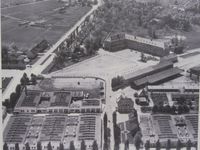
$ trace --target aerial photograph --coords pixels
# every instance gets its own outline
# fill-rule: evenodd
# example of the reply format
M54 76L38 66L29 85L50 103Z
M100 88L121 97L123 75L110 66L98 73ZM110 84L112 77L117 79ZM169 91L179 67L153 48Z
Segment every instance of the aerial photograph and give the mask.
M200 131L199 114L200 49L200 0L1 0L1 84L2 142L0 150L200 150L198 139Z

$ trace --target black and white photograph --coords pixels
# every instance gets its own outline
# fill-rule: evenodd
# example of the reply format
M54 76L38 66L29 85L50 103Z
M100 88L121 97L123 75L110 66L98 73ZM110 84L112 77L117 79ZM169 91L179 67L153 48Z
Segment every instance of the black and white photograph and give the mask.
M200 150L199 138L200 116L199 110L200 52L200 0L1 0L1 38L0 42L1 48L0 64L1 88L1 134L0 150Z

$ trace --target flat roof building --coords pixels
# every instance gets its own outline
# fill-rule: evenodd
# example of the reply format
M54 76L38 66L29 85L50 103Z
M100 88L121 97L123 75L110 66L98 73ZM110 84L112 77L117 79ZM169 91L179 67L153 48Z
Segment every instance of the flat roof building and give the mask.
M58 88L59 84L61 86L59 82L55 83L58 79L52 80L48 79L44 79L36 85L32 86L34 85L27 86L27 89L22 91L21 95L15 107L14 112L17 113L101 113L102 111L102 99L105 99L101 92L105 90L105 88L102 89L102 82L98 82L100 84L95 87L91 87L91 89L88 88L90 87L86 87L86 84L80 86L83 86L83 88L78 85L76 86L80 87L76 89L73 85L67 84L74 87L70 89L66 84L66 89L62 87L63 88ZM52 84L54 84L58 87L53 87L55 86ZM66 79L63 79L63 83L64 81Z

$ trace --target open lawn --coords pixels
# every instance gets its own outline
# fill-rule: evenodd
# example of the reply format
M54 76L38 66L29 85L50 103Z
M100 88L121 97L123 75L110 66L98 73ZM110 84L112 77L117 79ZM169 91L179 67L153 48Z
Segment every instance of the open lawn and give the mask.
M13 43L19 48L24 49L30 49L36 44L45 38L50 44L53 44L66 32L85 14L92 8L90 7L85 7L79 6L69 7L65 8L64 12L60 14L59 9L61 8L66 4L64 3L52 0L47 1L43 1L39 3L32 3L25 5L21 5L13 7L7 8L3 8L1 12L2 12L1 16L2 20L2 43L8 44Z

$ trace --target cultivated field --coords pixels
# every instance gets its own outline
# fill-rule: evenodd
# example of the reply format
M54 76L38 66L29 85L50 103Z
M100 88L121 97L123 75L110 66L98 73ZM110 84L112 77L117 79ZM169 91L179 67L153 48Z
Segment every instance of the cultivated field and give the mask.
M2 44L9 44L14 43L18 48L26 50L32 48L36 44L45 38L50 44L53 44L67 31L85 14L92 8L90 7L86 7L78 6L68 7L61 10L62 7L66 5L64 3L52 0L37 2L24 5L20 5L8 8L3 8L1 16L2 22Z

